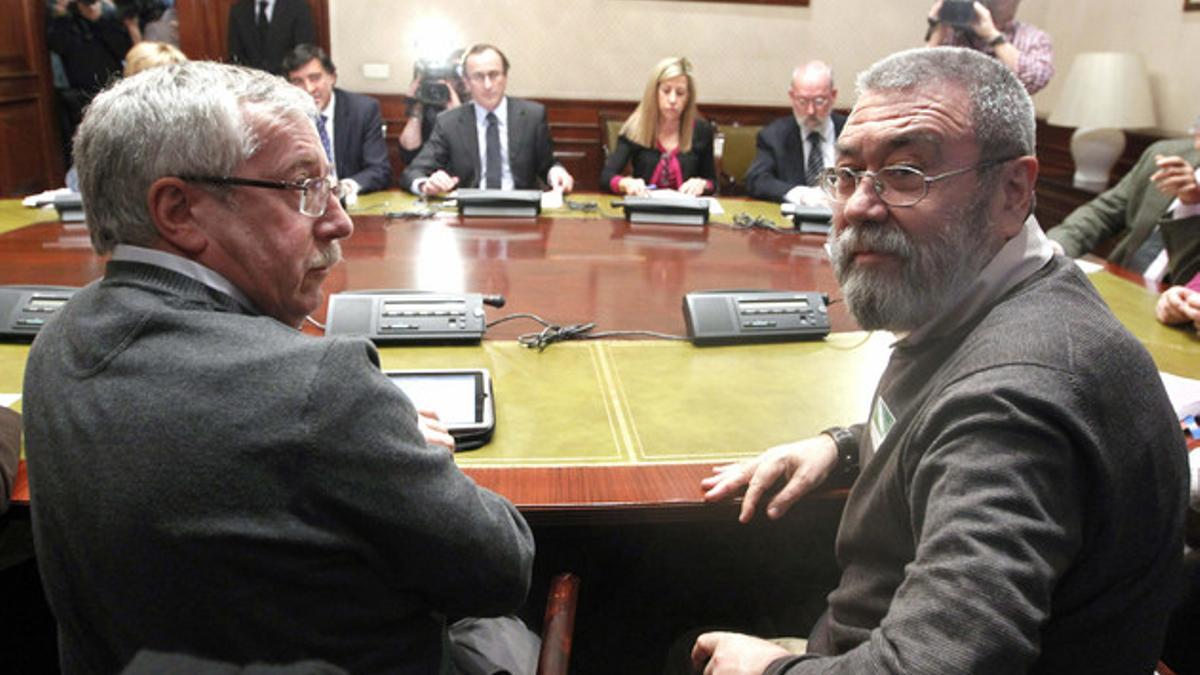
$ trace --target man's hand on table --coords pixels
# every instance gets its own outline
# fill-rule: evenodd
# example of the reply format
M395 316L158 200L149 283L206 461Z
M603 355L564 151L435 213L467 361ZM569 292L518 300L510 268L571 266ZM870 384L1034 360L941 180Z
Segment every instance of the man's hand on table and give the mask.
M770 496L765 508L767 518L778 519L800 498L826 479L837 462L837 448L832 438L823 434L812 438L773 447L757 457L737 463L713 467L714 475L702 480L701 485L705 491L705 500L711 502L720 501L734 497L744 489L745 493L738 521L745 523L751 520L760 502ZM782 480L783 486L775 490Z

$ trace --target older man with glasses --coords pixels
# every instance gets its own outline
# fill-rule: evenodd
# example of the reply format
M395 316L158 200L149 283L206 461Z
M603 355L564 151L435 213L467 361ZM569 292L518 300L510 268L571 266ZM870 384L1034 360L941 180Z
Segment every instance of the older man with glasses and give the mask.
M84 288L48 322L30 351L24 382L26 440L37 559L58 632L63 673L117 672L144 648L236 664L293 662L314 658L353 672L432 673L455 667L461 672L532 671L537 638L514 619L470 619L446 629L447 617L494 617L520 608L529 587L534 549L530 528L508 500L476 485L455 466L446 429L418 414L411 401L379 371L379 356L367 340L309 337L297 329L322 302L322 283L340 259L339 242L354 231L314 126L312 97L278 77L241 67L195 62L154 69L115 84L92 103L77 136L76 156L93 248L110 256L103 279ZM496 633L506 653L522 655L474 669L462 664L491 656L478 642Z
M702 484L710 500L725 500L745 490L739 520L747 522L760 510L777 519L804 493L834 480L852 484L836 540L841 579L801 655L770 641L734 633L706 633L697 639L691 656L704 673L1149 673L1157 660L1179 573L1187 480L1184 441L1154 364L1071 261L1055 254L1031 214L1036 173L1033 103L1015 75L995 60L965 48L923 48L889 56L860 75L858 100L838 141L838 161L821 182L834 204L830 254L847 306L862 328L892 331L898 338L864 423L771 449L756 459L717 468Z
M773 121L761 130L756 137L756 155L745 176L747 192L753 198L768 201L814 205L827 203L818 186L819 175L834 161L834 143L845 122L845 115L832 111L838 97L831 68L821 61L811 61L794 69L788 94L794 114Z

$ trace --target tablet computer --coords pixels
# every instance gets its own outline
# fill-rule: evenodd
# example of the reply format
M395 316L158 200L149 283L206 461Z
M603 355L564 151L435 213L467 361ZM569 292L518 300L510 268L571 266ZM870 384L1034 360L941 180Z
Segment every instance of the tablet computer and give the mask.
M456 450L468 450L482 446L490 440L495 426L494 400L490 375L486 369L448 369L444 370L391 370L383 373L410 398L418 409L436 412L439 418L448 428L456 443Z

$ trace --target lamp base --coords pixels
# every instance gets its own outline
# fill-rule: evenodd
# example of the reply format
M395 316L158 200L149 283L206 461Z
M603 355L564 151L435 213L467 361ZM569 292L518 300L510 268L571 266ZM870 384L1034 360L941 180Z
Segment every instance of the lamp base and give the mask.
M1070 144L1072 156L1076 166L1073 183L1076 188L1095 193L1101 192L1108 186L1110 171L1123 151L1126 143L1124 132L1118 129L1106 128L1086 128L1080 127L1073 133Z

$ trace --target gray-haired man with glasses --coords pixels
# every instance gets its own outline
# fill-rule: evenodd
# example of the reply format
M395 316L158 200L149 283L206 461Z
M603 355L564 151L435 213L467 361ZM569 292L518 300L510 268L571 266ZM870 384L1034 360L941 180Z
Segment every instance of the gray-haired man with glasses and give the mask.
M1181 537L1187 488L1185 447L1155 366L1141 345L1123 329L1073 262L1054 253L1031 214L1036 171L1033 104L1017 76L993 59L959 47L905 51L882 60L858 77L858 100L838 141L838 160L822 184L834 203L830 243L833 266L849 309L862 328L889 330L898 338L863 424L830 428L814 438L772 448L756 459L716 468L703 487L712 501L745 492L739 519L749 521L762 506L768 518L778 518L802 495L829 480L852 484L836 542L842 577L801 654L778 643L735 633L704 633L693 646L693 662L707 673L1151 673L1160 649L1181 560Z
M312 120L313 98L280 78L245 68L195 61L157 68L120 81L94 99L74 145L94 250L110 256L103 279L84 288L48 322L29 352L23 402L36 555L49 603L57 621L63 673L117 672L144 648L237 664L294 662L314 658L352 672L495 672L464 667L462 659L497 658L474 644L498 631L511 660L497 661L494 668L532 672L537 639L515 619L466 619L447 630L447 617L496 617L519 609L529 588L534 546L528 525L508 500L476 485L455 466L445 428L419 416L410 400L379 372L379 355L367 340L309 337L297 329L322 302L322 283L340 260L339 242L353 233Z

